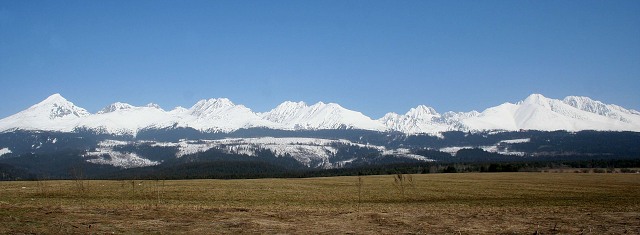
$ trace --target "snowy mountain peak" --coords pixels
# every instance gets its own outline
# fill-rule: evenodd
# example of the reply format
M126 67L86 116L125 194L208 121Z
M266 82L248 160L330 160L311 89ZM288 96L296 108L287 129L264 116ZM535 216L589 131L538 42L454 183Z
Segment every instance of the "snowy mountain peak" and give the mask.
M189 110L181 106L179 106L175 107L172 111L171 109L170 113L180 114L181 113L187 113Z
M158 104L152 103L148 103L150 104L145 105L145 107L159 109L159 110L163 110Z
M410 134L421 133L437 134L437 133L450 130L459 129L458 127L461 126L457 121L457 116L450 115L452 120L446 120L433 108L424 105L420 105L415 108L411 108L405 115L400 115L396 113L388 113L378 121L382 122L385 126L392 130ZM452 121L456 123L451 123Z
M50 119L54 119L68 117L82 117L87 116L90 114L84 109L76 106L71 102L67 100L59 94L57 93L50 96L44 100L37 104L24 111L30 112L34 115L46 115Z
M335 103L329 103L319 102L310 106L303 102L294 102L288 101L279 105L274 109L268 112L260 114L263 119L281 125L282 128L291 129L333 129L348 128L374 130L383 130L387 129L381 123L373 120L359 112L346 109Z
M279 105L275 108L268 112L259 114L265 119L277 123L283 123L289 121L298 117L304 110L308 108L307 104L303 102L298 102L286 101Z
M392 122L396 120L397 119L398 119L403 115L398 114L394 112L390 112L386 114L382 117L383 118L377 119L384 123L388 122Z
M0 120L0 131L13 130L17 129L26 130L42 130L65 131L72 131L76 126L77 121L90 116L90 113L84 109L76 106L67 100L59 94L53 94L44 100L20 112Z
M213 98L209 99L204 99L197 102L192 108L192 109L196 109L202 107L209 107L216 108L229 107L234 106L234 103L230 100L226 98Z
M305 102L301 101L297 102L290 101L286 101L276 107L276 109L279 108L294 109L303 108L308 106Z
M336 103L325 103L321 101L309 107L313 110L329 109L330 110L348 110Z
M298 110L303 109L308 107L308 105L304 102L301 101L299 102L285 101L272 110L270 111L279 113L284 112L289 112Z
M415 108L411 108L405 115L414 118L430 118L433 116L439 115L436 110L431 107L429 107L424 105L420 105Z
M98 114L101 114L114 112L120 110L128 110L133 108L135 107L129 104L120 102L116 102L107 106L98 112Z
M237 106L227 98L214 98L212 99L202 100L198 101L195 105L190 108L190 113L195 116L205 116L212 113L217 113L230 108Z
M68 100L64 98L61 94L57 93L51 95L44 100L40 102L40 104L45 103L60 103L69 102Z
M309 110L307 116L317 116L329 118L332 115L340 115L341 113L350 112L355 112L357 111L352 111L344 108L338 104L334 103L329 103L319 102L311 106L309 106Z
M539 105L548 106L550 99L540 94L534 94L536 93L529 95L526 99L520 102L519 104L532 104Z

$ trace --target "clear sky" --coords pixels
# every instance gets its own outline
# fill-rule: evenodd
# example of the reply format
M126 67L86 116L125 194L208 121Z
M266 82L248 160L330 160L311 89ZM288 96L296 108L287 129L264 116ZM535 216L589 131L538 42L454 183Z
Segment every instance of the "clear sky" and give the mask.
M434 107L439 112L480 110L506 102L517 102L532 93L540 93L553 99L577 94L640 111L640 0L584 1L474 1L371 1L332 0L312 1L154 1L42 1L0 0L0 119L20 111L57 92L77 105L94 112L117 100L140 106L154 101L168 111L176 106L190 107L200 99L226 97L257 112L267 111L284 101L335 102L376 119L388 112L404 113L410 108L422 104Z

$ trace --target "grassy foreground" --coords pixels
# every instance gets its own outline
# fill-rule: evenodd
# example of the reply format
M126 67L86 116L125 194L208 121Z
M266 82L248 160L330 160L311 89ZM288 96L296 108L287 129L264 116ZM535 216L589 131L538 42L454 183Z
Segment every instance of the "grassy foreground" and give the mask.
M466 174L442 174L412 175L412 185L406 180L402 187L395 183L393 176L365 176L359 183L358 177L342 177L295 179L132 181L78 181L0 182L0 234L161 234L184 233L194 234L245 233L268 233L381 234L402 233L445 234L532 234L537 231L543 234L640 234L640 174L513 173L470 173Z

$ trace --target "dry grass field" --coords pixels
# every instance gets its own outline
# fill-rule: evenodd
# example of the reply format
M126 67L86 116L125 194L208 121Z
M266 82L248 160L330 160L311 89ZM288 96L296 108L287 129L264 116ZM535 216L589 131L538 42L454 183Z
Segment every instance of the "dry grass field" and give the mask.
M404 233L427 234L533 234L537 231L541 234L640 234L640 174L515 173L471 173L467 174L441 174L413 175L400 186L391 175L381 176L345 177L295 179L137 181L62 181L0 182L0 234L234 234L238 233L261 234L393 234Z

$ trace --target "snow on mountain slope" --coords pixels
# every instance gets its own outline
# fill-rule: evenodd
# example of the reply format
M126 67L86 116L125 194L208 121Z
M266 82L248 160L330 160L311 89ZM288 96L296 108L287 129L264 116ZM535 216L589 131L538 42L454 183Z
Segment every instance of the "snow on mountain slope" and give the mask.
M383 146L369 145L357 143L342 139L336 140L313 138L287 138L262 137L258 138L232 138L212 140L182 140L178 142L153 142L152 146L171 147L177 147L178 151L175 157L182 157L186 155L204 152L211 149L219 149L229 154L240 154L252 157L258 156L258 153L263 150L270 150L275 156L282 157L290 156L307 167L318 168L334 168L344 166L345 162L332 162L331 160L338 152L338 146L342 145L349 146L357 146L363 148L375 149L386 155L392 155L426 161L430 160L426 158L418 155L411 154L410 151L401 149L387 149ZM113 151L113 146L119 146L131 144L127 142L106 140L100 143L101 149L92 155L99 155L106 152Z
M593 130L640 131L640 111L628 110L616 105L606 104L586 97L570 96L562 100L551 99L538 94L534 94L517 103L506 103L486 109L482 112L447 112L441 115L432 108L422 105L411 109L404 115L389 113L377 120L373 120L362 113L344 108L337 104L319 102L310 106L302 102L284 102L269 112L255 113L243 105L237 105L225 98L201 100L189 109L180 107L167 112L154 103L139 107L120 102L109 105L94 115L68 101L59 94L55 94L21 112L0 120L0 131L4 132L18 129L71 132L78 128L87 128L104 133L136 135L139 130L146 128L187 127L205 131L231 132L241 128L264 127L274 129L300 130L335 129L359 129L381 131L398 131L410 134L426 133L433 134L454 130L465 131L533 129L534 130L566 130L570 131Z
M383 131L387 129L383 124L370 118L359 112L350 110L334 103L327 103L319 102L311 106L306 105L304 102L294 102L288 101L281 104L274 109L268 112L260 114L261 117L271 122L280 124L287 129L309 129L313 130L318 129L340 129L344 128Z
M128 142L120 141L106 140L99 143L97 148L93 151L87 152L83 157L88 159L86 161L91 163L103 165L111 165L116 167L125 168L132 168L150 166L159 165L160 162L150 160L139 156L135 153L122 152L113 150L113 147L119 146L123 146L129 144Z
M586 120L593 118L569 106L558 100L549 99L539 94L533 94L520 103L518 108L514 114L514 119L516 123L516 128L525 129L554 130L560 130L564 129L572 131L586 128L590 125L582 126L582 120ZM591 128L596 128L595 126Z
M489 108L475 116L470 117L462 120L462 123L467 126L471 129L476 130L518 130L517 124L513 118L513 116L518 107L517 105L509 103L505 103L498 106L493 107Z
M452 113L448 113L449 118L445 118L434 109L423 105L420 105L415 108L410 109L405 115L401 115L394 113L388 113L382 118L377 120L392 130L410 134L424 133L435 134L447 131L456 130L461 127L457 125L457 116Z
M8 148L5 147L5 148L0 149L0 157L6 154L9 154L13 152Z
M141 107L137 107L124 103L117 102L108 106L96 114L87 116L78 122L78 127L82 127L101 131L106 133L136 135L139 130L150 127L156 127L160 128L170 126L177 122L181 119L181 116L171 112L166 112L156 105L149 105Z
M96 114L101 114L114 112L120 110L127 110L132 109L135 107L131 105L126 103L116 102L104 108Z
M633 123L637 124L640 123L640 112L633 110L628 110L616 105L610 104L605 104L599 101L593 100L587 97L573 96L569 96L562 100L564 103L581 110L584 111L619 120L626 123Z
M286 101L279 105L275 108L268 112L259 114L261 116L265 119L277 123L281 123L285 125L298 122L301 117L305 115L305 113L309 107L306 103L302 102Z
M73 131L77 124L81 119L90 115L85 109L76 106L64 98L59 94L53 94L41 102L32 106L27 109L6 118L0 120L0 131L5 131L14 129L35 130L60 131Z
M552 99L547 98L539 94L533 94L517 104L506 103L495 107L489 108L478 115L463 120L464 124L473 130L517 130L521 129L544 130L548 131L559 130L577 131L582 130L623 130L640 131L640 122L632 123L625 122L592 112L582 110L560 100ZM631 120L636 117L630 117Z
M224 98L215 99L201 100L198 102L186 112L184 118L178 122L178 126L183 127L190 127L201 130L216 131L221 131L226 132L236 130L241 128L262 127L274 127L278 126L273 123L260 118L257 114L253 112L248 108L242 105L237 105L233 103L228 99Z

